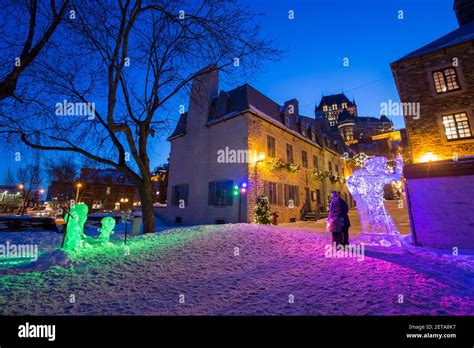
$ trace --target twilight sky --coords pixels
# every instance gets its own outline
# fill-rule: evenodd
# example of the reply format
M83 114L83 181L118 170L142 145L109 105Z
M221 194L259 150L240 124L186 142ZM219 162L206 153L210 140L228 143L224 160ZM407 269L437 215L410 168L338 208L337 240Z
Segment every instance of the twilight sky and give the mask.
M263 33L274 41L278 47L286 50L287 54L278 62L263 63L263 71L247 82L280 104L295 97L300 103L300 112L307 116L314 116L314 104L321 98L322 93L328 95L344 91L349 98L357 101L359 116L380 116L380 103L399 100L390 67L390 63L410 52L457 28L456 18L452 8L454 0L242 0L247 9L264 14L260 19ZM170 132L165 132L155 138L151 151L152 167L165 162L169 154L169 144L166 139ZM19 163L14 161L14 151L6 149L0 157L6 168L0 172L0 183L4 182L7 167L15 173ZM392 117L396 128L404 128L403 117ZM294 20L287 19L289 10L294 10ZM349 67L343 67L343 58L349 58ZM220 85L224 89L231 89L237 86ZM398 19L399 10L403 11L403 19ZM45 161L49 155L42 155Z

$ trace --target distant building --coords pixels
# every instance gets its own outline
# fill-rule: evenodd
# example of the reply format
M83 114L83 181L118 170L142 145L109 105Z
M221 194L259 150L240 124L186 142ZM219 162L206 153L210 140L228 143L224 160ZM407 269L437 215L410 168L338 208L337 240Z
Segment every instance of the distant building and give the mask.
M132 209L137 199L137 191L135 186L128 178L118 171L113 169L81 168L79 183L82 185L79 189L79 201L86 203L89 207L89 211L94 212L105 210L124 211Z
M315 115L321 115L325 117L328 121L330 126L333 127L337 126L339 122L339 117L345 109L350 115L357 116L357 106L354 100L350 101L343 92L339 94L337 94L326 96L323 95L319 104L315 109Z
M411 53L391 64L392 70L400 98L403 103L419 103L420 109L419 115L404 115L413 164L409 164L404 166L405 188L413 240L416 245L456 250L464 248L474 249L474 241L473 198L474 194L474 139L473 135L474 113L474 0L454 0L454 8L459 24L459 28Z
M358 116L357 106L354 100L350 101L343 93L327 96L323 96L315 110L315 114L317 118L323 118L327 119L329 124L334 130L338 130L346 143L349 144L360 139L365 139L370 138L375 135L386 133L393 131L393 122L387 117L383 115L379 118L371 117Z
M218 77L216 71L209 71L193 81L188 112L181 115L175 130L168 139L171 143L169 170L167 217L168 222L190 224L248 222L253 221L257 195L262 192L268 197L273 212L278 212L280 223L312 218L316 215L327 211L328 197L332 190L339 191L352 207L353 203L344 181L352 172L351 162L344 159L345 145L339 133L331 128L325 119L317 119L300 115L297 99L292 99L280 105L247 84L231 90L218 92Z
M168 164L164 164L155 168L152 173L152 183L154 194L154 203L167 204L167 196L168 176L169 168Z

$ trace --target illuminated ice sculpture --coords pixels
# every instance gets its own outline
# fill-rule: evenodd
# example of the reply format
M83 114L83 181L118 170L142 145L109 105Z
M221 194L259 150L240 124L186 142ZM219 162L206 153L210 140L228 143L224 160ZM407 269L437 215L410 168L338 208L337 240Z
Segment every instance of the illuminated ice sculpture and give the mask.
M82 248L86 245L85 238L84 230L84 226L86 222L88 214L88 205L81 203L77 203L79 204L75 204L65 216L65 220L67 224L66 230L66 234L64 242L64 249L71 251L77 250Z
M387 158L382 156L378 156L370 158L365 161L365 167L354 171L351 177L347 181L348 188L356 202L361 224L362 233L359 239L361 243L369 245L390 246L400 246L400 234L393 220L384 205L383 198L384 186L393 182L401 179L403 164L403 159L399 156L395 159L396 165L392 171L387 165Z

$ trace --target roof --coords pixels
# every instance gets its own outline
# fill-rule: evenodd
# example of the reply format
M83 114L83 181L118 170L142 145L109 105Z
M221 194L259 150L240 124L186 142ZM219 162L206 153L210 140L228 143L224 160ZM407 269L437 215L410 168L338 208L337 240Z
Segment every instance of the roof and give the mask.
M208 124L224 121L241 113L248 110L255 110L275 120L283 126L287 128L284 123L282 115L286 115L285 111L286 107L280 105L253 87L248 84L245 84L229 91L221 91L211 102L210 111L208 117ZM311 140L311 135L307 131L309 127L315 131L316 138L315 142L321 146L326 146L335 151L345 151L340 146L344 144L338 132L331 129L326 119L316 120L315 118L299 115L296 108L296 124L293 124L289 129L303 135L302 127L306 132L305 137ZM188 114L184 113L180 117L174 131L167 139L170 140L186 134L187 120ZM289 100L285 105L291 101L297 104L297 100ZM329 139L325 143L325 137Z
M210 118L215 119L230 113L244 111L249 109L251 105L255 106L258 109L269 116L278 120L281 120L280 115L280 105L253 87L248 84L246 84L226 92L222 91L219 96L214 98L211 104L211 113ZM219 106L224 102L227 104L225 110L221 113ZM226 98L224 100L224 94Z
M442 49L469 41L474 40L474 21L472 21L430 43L408 54L394 62L395 63L412 58L413 58L429 53Z
M187 123L187 112L186 112L182 114L181 114L174 131L167 139L168 140L170 140L178 136L184 135L186 133Z
M345 121L355 121L356 119L356 117L351 114L347 109L344 109L341 113L338 118L338 123L341 123Z
M341 105L343 103L347 103L349 107L355 105L346 97L344 93L339 93L341 94L337 94L325 96L322 97L320 102L316 110L321 110L324 104L325 105L330 105L328 106L335 104Z
M379 118L370 116L358 116L356 121L359 122L388 122L393 123L387 116L383 115Z

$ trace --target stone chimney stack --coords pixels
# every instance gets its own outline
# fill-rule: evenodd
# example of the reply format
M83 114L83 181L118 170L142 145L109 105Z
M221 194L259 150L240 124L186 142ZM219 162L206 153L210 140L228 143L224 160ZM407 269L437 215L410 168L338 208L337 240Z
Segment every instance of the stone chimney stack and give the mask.
M460 27L474 20L474 0L454 0L454 9Z
M202 127L207 123L212 99L218 95L218 69L214 66L209 66L199 71L203 73L193 79L191 90L191 94L188 111L188 128L192 129Z
M299 103L297 99L293 99L289 100L284 103L285 109L285 113L292 115L298 116L299 114Z

